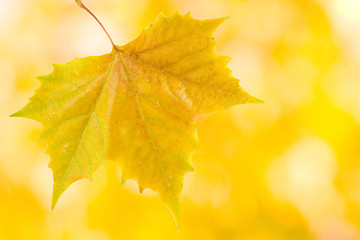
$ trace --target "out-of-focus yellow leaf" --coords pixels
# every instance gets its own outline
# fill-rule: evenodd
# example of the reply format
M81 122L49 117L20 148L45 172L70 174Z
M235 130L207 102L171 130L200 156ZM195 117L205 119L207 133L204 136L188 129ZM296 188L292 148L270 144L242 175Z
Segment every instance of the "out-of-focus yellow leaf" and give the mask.
M0 216L0 239L30 239L29 235L37 239L47 239L46 237L47 233L41 229L46 225L45 212L38 200L35 197L25 186L20 186L6 180L6 174L0 170Z
M179 207L184 174L192 169L189 159L198 146L194 117L198 115L226 109L234 105L261 101L245 93L239 86L239 81L231 76L231 71L226 67L230 57L219 56L215 51L214 31L226 18L206 20L196 20L188 14L182 16L177 12L168 18L160 14L155 23L148 26L137 39L124 46L114 46L112 53L101 56L82 58L63 64L54 64L54 73L39 78L41 86L23 109L13 115L33 119L44 124L40 139L48 144L47 152L51 158L50 166L54 175L53 209L60 195L74 182L82 178L92 178L93 172L106 160L116 161L122 171L122 183L131 178L137 180L141 193L146 187L154 190L169 207L177 220L179 216Z

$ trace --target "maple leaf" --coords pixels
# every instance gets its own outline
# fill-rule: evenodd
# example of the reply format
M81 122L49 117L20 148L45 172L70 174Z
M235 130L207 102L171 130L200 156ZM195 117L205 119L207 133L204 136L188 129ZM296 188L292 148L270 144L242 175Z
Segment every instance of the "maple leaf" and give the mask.
M141 192L147 187L156 192L172 212L176 220L179 218L180 197L185 173L193 170L190 161L191 155L199 149L194 118L198 115L226 109L237 104L262 102L243 91L239 86L239 81L232 76L227 64L230 58L218 55L215 51L214 31L226 18L203 20L196 20L188 14L182 15L177 12L168 17L160 14L154 24L150 25L142 31L138 38L124 46L116 46L108 35L113 45L112 53L101 56L86 57L62 64L54 64L53 73L38 78L41 84L27 105L12 116L31 118L42 123L43 128L39 139L46 142L48 146L46 153L50 155L51 160L49 166L52 170L54 179L52 205L53 209L61 194L74 182L83 178L91 178L95 170L105 161L116 161L122 172L121 180L123 184L128 179L136 179ZM75 0L81 7L88 11L81 1Z

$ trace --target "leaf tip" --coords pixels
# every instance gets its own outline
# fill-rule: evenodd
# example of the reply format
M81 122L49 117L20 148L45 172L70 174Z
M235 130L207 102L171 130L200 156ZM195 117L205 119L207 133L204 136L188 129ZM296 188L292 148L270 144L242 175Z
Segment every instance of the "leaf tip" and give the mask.
M41 134L36 138L35 142L39 143L43 141L44 139L44 138ZM47 154L47 150L45 150L45 154Z
M140 194L142 194L144 190L144 187L143 186L139 184L139 190Z
M227 64L232 60L233 60L233 57L228 56L224 56L224 63Z
M177 228L179 227L180 219L180 197L179 195L175 197L173 194L173 191L170 195L170 198L164 198L164 196L160 191L160 197L163 201L169 210L173 217Z
M160 12L157 17L156 21L154 22L157 22L161 20L163 18L165 18L165 16L163 12ZM150 23L150 25L151 25L151 24Z
M121 186L125 186L124 185L127 180L128 179L123 176L122 175L120 180Z
M91 182L93 179L93 172L91 171L88 176L88 178Z
M53 187L53 193L51 205L51 210L54 210L59 199L63 191L61 191L57 188L57 184L54 184Z
M179 231L180 225L180 216L179 211L180 213L179 209L172 209L169 207L171 213L172 213L175 223L177 230L178 231Z
M59 199L67 188L71 185L71 182L64 183L63 181L55 181L53 185L53 191L51 207L52 211L55 208ZM52 163L50 161L49 167L51 168L50 164Z
M30 117L26 115L25 107L16 112L10 115L9 117L23 117L28 118Z
M22 110L19 111L14 113L9 116L10 117L21 117L21 114L19 112Z
M219 23L219 26L221 24L230 18L229 16L225 16L227 17L222 17L217 19Z
M259 104L264 103L264 101L258 98L254 97L250 95L251 96L247 99L246 103L261 103Z
M58 68L59 70L59 63L52 63L53 71L54 73Z
M51 207L52 212L55 208L58 200L58 198L55 198L53 195L51 206Z
M260 99L253 96L246 92L239 86L238 89L241 91L239 91L241 98L240 103L237 104L255 103L264 103L264 101Z
M47 79L47 76L49 75L43 75L41 76L37 76L36 78L40 83L44 83Z

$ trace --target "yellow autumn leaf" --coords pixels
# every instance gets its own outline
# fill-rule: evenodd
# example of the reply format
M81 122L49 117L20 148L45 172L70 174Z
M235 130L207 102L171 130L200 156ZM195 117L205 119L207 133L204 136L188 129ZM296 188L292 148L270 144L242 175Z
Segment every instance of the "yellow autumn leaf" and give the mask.
M198 115L226 109L237 104L262 102L242 90L237 79L231 76L231 71L226 67L230 57L219 56L215 51L214 31L226 18L199 20L192 18L190 14L182 15L177 12L168 17L160 14L156 22L144 29L138 38L124 46L114 46L111 53L101 56L86 57L62 64L54 64L54 70L50 75L39 77L41 85L27 105L13 116L30 118L43 123L43 129L39 139L47 143L47 152L51 159L49 166L52 170L54 180L52 206L54 208L61 194L74 182L83 178L91 178L95 170L106 160L115 161L121 169L123 183L129 178L137 181L141 192L148 187L157 193L174 214L175 219L179 218L180 197L183 185L184 174L193 169L190 163L190 157L198 148L198 143L194 118ZM75 1L83 8L81 1Z

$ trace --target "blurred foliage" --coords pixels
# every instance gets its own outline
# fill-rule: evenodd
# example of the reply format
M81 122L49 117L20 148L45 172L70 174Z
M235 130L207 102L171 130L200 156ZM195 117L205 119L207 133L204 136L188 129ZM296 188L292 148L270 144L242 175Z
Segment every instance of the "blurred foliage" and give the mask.
M40 130L40 124L24 119L9 119L9 115L26 104L38 84L36 76L51 73L53 62L68 62L74 58L108 53L112 48L99 26L72 1L20 0L0 0L0 146L0 239L226 239L243 240L296 239L345 240L360 239L360 87L360 18L360 2L355 0L140 0L136 2L124 0L84 1L106 26L116 43L122 45L135 38L142 28L153 21L161 11L168 15L178 9L183 13L191 11L194 18L231 17L215 34L219 54L233 56L229 66L245 90L264 100L266 104L237 106L228 111L199 117L197 121L199 139L206 153L193 155L192 160L196 172L186 174L182 202L180 231L177 232L172 216L155 194L148 189L140 196L136 182L128 181L123 188L120 183L120 171L110 162L96 172L93 181L82 180L74 184L62 197L55 211L50 210L52 175L47 166L49 159L44 153L45 146L35 142Z

